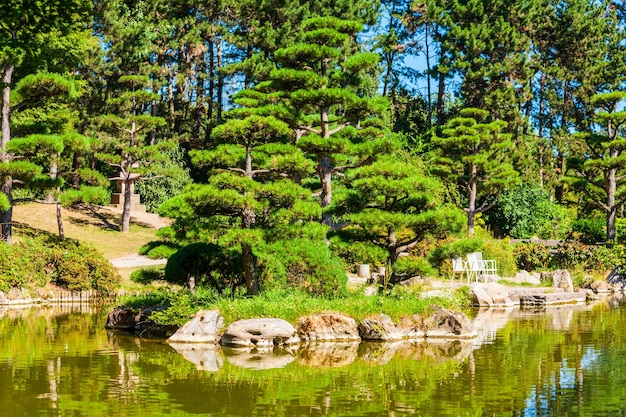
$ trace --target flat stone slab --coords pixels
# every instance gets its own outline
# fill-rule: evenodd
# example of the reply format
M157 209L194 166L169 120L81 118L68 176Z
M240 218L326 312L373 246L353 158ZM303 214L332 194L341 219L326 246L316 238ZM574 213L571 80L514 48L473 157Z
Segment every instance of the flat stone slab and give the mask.
M300 339L297 337L295 328L290 323L285 320L276 318L257 318L233 322L226 330L221 338L221 344L225 346L235 347L260 348L267 348L275 346L284 346L299 343Z
M218 310L202 310L197 312L193 319L186 323L175 332L168 340L168 342L175 343L219 343L221 336L221 331L224 326L224 322L223 318Z

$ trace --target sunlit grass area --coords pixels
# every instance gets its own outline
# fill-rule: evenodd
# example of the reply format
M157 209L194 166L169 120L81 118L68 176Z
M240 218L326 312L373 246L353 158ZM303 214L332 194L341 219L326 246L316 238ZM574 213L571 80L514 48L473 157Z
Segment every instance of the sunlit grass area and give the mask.
M106 259L112 259L138 253L139 248L146 243L155 239L157 229L150 226L133 221L131 223L131 232L123 234L120 231L121 215L102 207L91 207L78 210L64 208L62 214L65 236L92 244L103 254ZM18 239L22 236L33 233L44 232L58 234L58 230L56 218L56 208L55 204L29 203L15 205L13 211L14 231L14 239Z

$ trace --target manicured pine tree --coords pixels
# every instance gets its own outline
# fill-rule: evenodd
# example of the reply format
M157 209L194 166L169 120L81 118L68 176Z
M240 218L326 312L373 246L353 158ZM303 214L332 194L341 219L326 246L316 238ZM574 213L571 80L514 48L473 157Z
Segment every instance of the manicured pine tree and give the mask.
M426 175L422 161L402 154L384 156L372 164L348 171L349 185L346 191L341 193L336 204L338 210L348 225L337 232L339 237L348 241L366 242L384 249L387 254L387 264L393 267L400 253L409 250L428 237L444 238L448 233L461 231L464 221L464 213L457 208L443 203L445 191L443 184L436 178Z
M11 137L10 117L11 113L11 89L15 82L13 76L25 59L36 59L39 50L43 47L40 34L53 32L62 35L78 30L82 30L81 26L88 17L92 6L91 1L73 0L44 0L35 2L24 0L13 0L9 2L0 2L0 85L2 92L2 100L0 112L1 121L0 154L0 163L9 165L12 156L6 150ZM13 171L6 166L2 167L1 190L4 195L1 199L0 222L2 226L2 239L10 243L11 241Z
M73 170L74 153L87 151L90 147L88 139L73 130L78 115L71 107L72 102L76 97L75 81L57 74L39 73L26 76L18 82L14 91L14 116L12 122L14 136L6 148L14 157L16 161L27 161L37 167L37 171L44 172L29 182L15 182L22 187L28 187L44 193L44 202L57 204L57 221L60 237L64 238L61 212L61 201L81 202L102 204L108 200L107 186L109 181L99 172L89 169ZM60 194L66 190L62 185L75 183L77 187L63 199Z
M150 115L149 106L158 95L147 90L150 82L147 76L133 75L127 75L119 77L118 84L126 88L110 99L107 103L111 113L101 117L99 122L106 136L100 136L101 144L101 150L96 157L118 171L116 179L123 183L123 190L122 232L129 232L133 185L136 181L149 179L145 174L149 172L153 175L158 175L160 163L168 158L167 150L171 150L176 145L171 141L164 141L151 145L148 136L149 131L165 124L165 119Z
M286 123L271 116L263 115L268 112L253 98L251 92L244 91L234 97L240 107L229 112L227 121L213 130L212 139L217 145L214 149L191 152L193 163L200 167L208 168L211 175L207 184L195 184L187 188L184 193L166 202L161 208L161 214L176 218L174 229L184 239L209 241L229 249L237 248L241 256L248 295L259 294L260 286L257 268L257 259L265 244L273 240L307 237L313 239L321 239L326 232L311 222L320 215L319 206L312 201L309 192L295 183L290 178L307 174L311 171L312 165L291 142L293 131Z
M624 105L626 98L626 92L617 92L598 94L592 98L591 103L598 109L593 119L594 124L591 131L578 134L574 137L583 143L585 151L583 156L572 158L567 162L576 175L567 176L567 181L576 189L583 192L592 202L606 213L606 242L613 242L616 237L615 224L618 210L626 201L626 113L620 105Z
M497 195L507 186L515 183L518 175L511 164L513 144L510 134L502 133L507 124L502 121L488 121L489 111L473 108L467 108L460 111L459 116L449 121L444 127L441 136L433 138L433 143L439 148L433 152L435 166L433 172L449 184L457 198L456 204L467 213L468 236L474 236L475 215L486 211L495 203Z
M329 17L308 19L302 25L302 41L286 48L280 49L274 54L279 68L271 72L269 84L259 84L258 89L271 93L270 99L285 105L279 117L288 122L294 131L297 145L307 154L314 158L320 183L320 200L323 210L332 204L333 176L340 175L346 168L372 162L375 156L392 148L392 144L383 134L381 117L389 107L385 99L372 97L375 86L371 77L380 58L375 54L361 51L355 35L362 29L361 23ZM326 224L332 224L331 215L325 210L322 221Z

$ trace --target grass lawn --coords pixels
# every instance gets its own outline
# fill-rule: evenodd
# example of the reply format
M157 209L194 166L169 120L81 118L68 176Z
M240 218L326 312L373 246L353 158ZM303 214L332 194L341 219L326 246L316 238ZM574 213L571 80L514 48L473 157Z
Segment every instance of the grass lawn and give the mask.
M104 207L89 207L78 209L71 209L63 208L62 214L65 236L92 244L103 254L106 259L113 259L134 254L146 243L156 239L157 228L137 221L131 221L131 229L129 233L120 233L121 215ZM13 209L13 219L14 223L13 234L15 241L29 232L46 232L58 235L56 216L56 204L28 203L26 204L16 204Z

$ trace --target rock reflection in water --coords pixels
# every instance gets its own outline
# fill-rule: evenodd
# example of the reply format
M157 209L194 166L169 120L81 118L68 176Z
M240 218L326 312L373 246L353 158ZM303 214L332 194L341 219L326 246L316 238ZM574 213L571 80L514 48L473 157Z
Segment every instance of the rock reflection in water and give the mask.
M283 368L295 360L295 356L289 350L280 348L256 349L221 347L228 362L235 366L249 369L260 370Z
M357 359L360 342L356 341L345 341L343 342L312 342L301 345L297 357L299 363L310 366L317 367L339 367L351 364Z
M208 343L176 343L170 342L169 345L187 360L195 365L198 370L215 372L222 368L224 364L224 353L219 345Z

